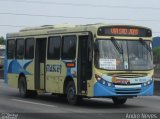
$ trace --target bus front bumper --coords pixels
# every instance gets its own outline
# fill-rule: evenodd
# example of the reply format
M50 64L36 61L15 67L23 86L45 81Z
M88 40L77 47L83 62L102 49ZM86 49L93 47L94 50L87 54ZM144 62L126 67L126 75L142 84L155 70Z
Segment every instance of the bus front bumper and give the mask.
M94 96L99 97L106 97L121 96L128 96L130 97L134 96L132 97L137 96L151 96L153 95L154 85L153 87L153 82L149 85L145 86L141 85L137 85L137 88L136 85L129 85L127 89L127 86L122 85L116 86L117 85L111 86L110 87L102 84L98 82L96 82L96 84L94 86Z

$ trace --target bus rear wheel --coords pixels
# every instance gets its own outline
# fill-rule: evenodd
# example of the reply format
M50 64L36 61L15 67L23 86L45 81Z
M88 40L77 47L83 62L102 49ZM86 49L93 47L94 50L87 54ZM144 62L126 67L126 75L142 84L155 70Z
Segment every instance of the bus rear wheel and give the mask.
M70 81L68 84L66 90L67 88L67 93L66 91L67 95L67 99L68 103L73 105L78 104L81 102L82 98L76 95L76 91L75 86L73 81Z
M24 76L20 76L19 83L19 92L20 96L24 98L28 96L27 85L26 80Z
M127 99L128 98L123 98L113 97L112 99L114 104L117 105L122 105L126 103Z
M24 76L21 76L19 80L19 92L20 96L24 98L29 97L33 97L33 98L37 96L37 91L31 90L27 90L27 84L26 80Z

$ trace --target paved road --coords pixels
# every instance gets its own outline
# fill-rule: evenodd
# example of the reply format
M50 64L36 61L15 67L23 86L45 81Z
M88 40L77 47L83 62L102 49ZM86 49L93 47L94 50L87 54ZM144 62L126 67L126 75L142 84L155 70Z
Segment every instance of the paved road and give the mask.
M3 84L3 80L0 80L0 113L2 113L1 117L0 118L7 115L7 113L11 114L13 116L12 114L19 114L19 117L24 118L29 118L26 116L37 118L35 117L39 118L39 115L41 118L52 117L53 119L53 116L59 119L64 119L62 118L68 119L77 118L84 119L82 118L91 119L97 119L109 117L116 118L126 118L126 114L139 113L151 113L155 114L156 113L160 113L160 96L144 97L140 97L132 99L129 99L125 105L121 106L117 106L113 104L111 100L107 99L84 99L84 100L81 105L76 106L68 105L65 99L58 98L57 96L52 96L48 94L41 95L36 98L31 98L23 99L25 98L20 98L18 94L18 90L13 88L8 87L7 84ZM155 116L159 118L160 118L160 116L158 115L153 115Z

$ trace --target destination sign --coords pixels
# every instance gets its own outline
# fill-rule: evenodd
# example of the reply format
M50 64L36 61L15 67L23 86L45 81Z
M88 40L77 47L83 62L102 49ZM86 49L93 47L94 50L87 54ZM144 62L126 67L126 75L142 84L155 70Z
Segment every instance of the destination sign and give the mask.
M139 29L133 28L128 29L130 28L111 28L110 30L111 34L118 35L136 35L136 37L139 33Z
M98 30L98 35L103 36L124 36L139 37L151 37L152 35L152 33L150 29L141 28L137 27L118 26L113 26L109 27L100 27Z

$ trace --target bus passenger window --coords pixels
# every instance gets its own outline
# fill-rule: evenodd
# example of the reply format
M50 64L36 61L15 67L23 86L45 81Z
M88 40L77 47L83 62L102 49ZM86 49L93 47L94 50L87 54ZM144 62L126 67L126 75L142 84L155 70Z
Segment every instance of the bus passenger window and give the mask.
M76 36L65 36L63 37L62 50L62 59L69 60L74 60L76 56L76 44L77 40L76 42Z
M13 59L15 54L15 40L13 38L12 40L8 40L7 45L7 55L8 59Z
M23 59L24 53L24 39L17 39L16 46L16 58L19 59Z
M34 46L35 40L31 38L27 38L29 39L26 39L26 43L25 46L26 44L25 51L25 59L33 59L34 57Z
M48 49L47 58L51 60L56 59L60 59L60 51L61 41L61 37L59 36L53 36L55 37L50 37L48 43Z

